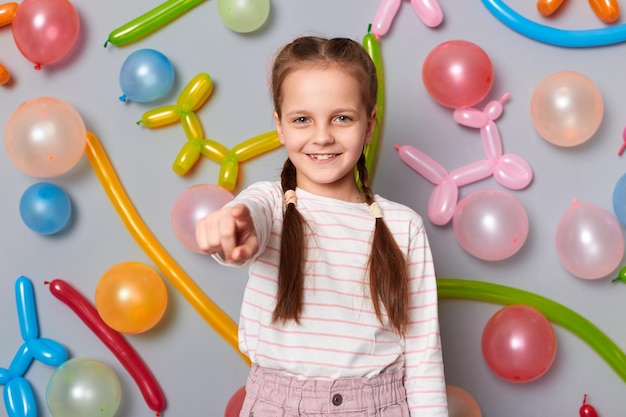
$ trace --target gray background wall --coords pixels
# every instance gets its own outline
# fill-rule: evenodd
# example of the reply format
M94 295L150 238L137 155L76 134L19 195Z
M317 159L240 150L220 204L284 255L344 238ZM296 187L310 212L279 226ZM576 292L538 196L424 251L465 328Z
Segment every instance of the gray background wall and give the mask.
M485 102L511 93L498 124L505 152L521 155L533 167L534 181L526 190L510 191L527 210L531 230L522 250L506 261L484 262L465 252L456 241L451 223L440 228L426 221L439 276L492 282L534 292L565 305L590 320L622 348L626 345L624 325L624 284L611 282L611 276L590 282L571 275L560 265L555 246L556 224L574 198L612 210L612 191L624 171L624 161L618 155L623 127L623 45L584 49L569 49L538 43L510 30L494 18L479 1L440 0L445 22L435 30L427 27L417 18L408 1L404 1L389 33L381 40L387 103L374 190L408 205L425 216L432 185L399 160L393 144L409 144L421 149L449 170L483 158L478 131L454 123L451 110L437 104L427 93L420 77L423 60L436 45L456 38L480 45L492 60L496 80ZM90 2L74 1L82 23L80 39L66 60L37 72L16 48L9 26L0 28L1 62L13 75L13 83L0 87L0 125L3 129L16 106L33 97L52 96L68 102L81 114L88 129L98 135L138 212L164 247L212 300L236 321L247 272L220 267L209 258L186 249L175 237L170 221L173 202L189 185L217 182L219 165L204 159L184 178L173 173L171 163L186 139L179 125L150 130L134 124L146 110L174 102L182 87L199 72L209 72L215 83L214 94L198 113L207 136L229 147L273 128L265 71L276 48L293 37L307 33L362 39L377 10L379 1L273 0L270 18L262 29L246 35L231 31L219 20L216 0L208 1L141 41L122 47L102 47L110 31L159 4L155 2L124 1ZM42 282L61 277L92 300L100 276L111 266L126 261L152 262L131 237L106 196L86 158L65 175L50 180L69 192L75 212L70 227L60 235L42 236L28 230L19 217L18 202L26 187L41 180L30 177L15 168L5 152L0 152L0 366L7 367L21 343L13 292L14 281L22 274L33 280L42 336L62 342L72 357L94 357L112 366L121 380L124 395L118 416L154 416L131 378L111 353L69 309L50 294ZM575 416L585 394L601 416L616 416L623 412L624 382L594 351L571 332L554 325L558 343L556 360L548 373L534 382L515 385L492 374L482 357L480 345L483 326L501 306L468 300L442 300L440 305L443 345L448 383L462 387L476 397L486 417ZM168 402L164 416L222 415L228 399L244 382L249 368L234 351L196 312L168 282L169 304L164 319L148 333L126 336L160 382ZM585 145L564 149L550 144L537 135L530 120L529 102L535 86L546 76L560 70L575 70L588 76L602 92L606 112L599 130ZM118 73L128 54L146 47L163 52L175 65L176 81L169 95L157 103L120 103ZM548 21L536 13L534 1L511 0L506 3L533 21L569 29L604 27L584 1L565 1L559 14ZM278 150L242 164L237 191L256 180L276 178L285 155ZM26 375L33 387L41 415L46 415L45 388L54 368L35 362ZM462 187L461 196L478 189L504 189L491 178Z

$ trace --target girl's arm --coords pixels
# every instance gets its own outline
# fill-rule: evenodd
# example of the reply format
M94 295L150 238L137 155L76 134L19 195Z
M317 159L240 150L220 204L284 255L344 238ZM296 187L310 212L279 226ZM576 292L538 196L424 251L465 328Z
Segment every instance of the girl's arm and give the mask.
M408 251L409 285L409 324L405 336L405 386L411 416L430 417L448 417L445 379L439 328L438 303L435 272L431 253L426 233L422 222L413 229Z

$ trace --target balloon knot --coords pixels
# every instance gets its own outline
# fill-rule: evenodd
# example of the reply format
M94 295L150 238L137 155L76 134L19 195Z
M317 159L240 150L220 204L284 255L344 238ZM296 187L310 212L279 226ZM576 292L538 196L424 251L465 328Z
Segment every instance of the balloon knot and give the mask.
M34 67L35 70L41 70L41 68L42 68L40 64L36 64Z
M123 102L126 102L126 97L127 96L123 95L119 97L119 100Z
M137 125L141 125L142 123L142 121L140 120L136 122Z
M44 283L44 285L49 285L50 283L50 281L45 280Z
M106 48L109 42L108 39L106 42L105 40L104 47L105 48Z
M572 205L574 205L574 206L578 204L578 202L577 198L574 198L572 201Z

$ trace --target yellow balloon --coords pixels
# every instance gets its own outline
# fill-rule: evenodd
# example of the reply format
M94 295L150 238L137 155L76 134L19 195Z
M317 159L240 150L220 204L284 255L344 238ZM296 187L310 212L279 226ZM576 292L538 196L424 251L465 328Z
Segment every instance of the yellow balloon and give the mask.
M138 262L122 262L108 269L101 277L97 285L95 295L95 305L100 316L106 324L113 329L123 333L141 333L155 326L161 319L166 309L167 303L167 290L163 280L156 270L145 264Z
M202 142L203 146L201 151L202 155L217 163L221 163L226 156L229 152L228 148L218 142L211 139L203 139Z
M237 182L239 170L239 163L235 157L231 153L225 157L221 164L218 181L218 185L225 189L229 191L233 191L235 189Z
M181 175L185 175L192 167L197 161L201 155L202 141L197 139L193 139L186 142L179 152L173 164L173 170L176 174Z
M182 114L181 120L181 124L183 128L184 133L188 140L200 139L204 139L204 131L201 123L195 112L186 112Z
M146 111L142 116L140 121L136 124L142 124L146 127L150 128L154 128L169 125L180 121L181 115L176 105L168 105Z
M260 155L275 149L281 146L277 131L269 131L249 139L239 144L235 145L232 149L232 153L239 162L243 162Z
M212 93L213 89L213 84L210 76L206 73L199 73L188 83L179 96L176 104L182 112L197 111L208 99Z

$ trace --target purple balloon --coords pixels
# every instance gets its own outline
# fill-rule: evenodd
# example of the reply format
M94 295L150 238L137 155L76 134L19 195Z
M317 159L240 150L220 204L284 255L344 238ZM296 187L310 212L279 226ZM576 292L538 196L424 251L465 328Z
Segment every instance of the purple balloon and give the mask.
M192 251L199 253L203 253L196 242L195 233L195 228L196 222L210 213L222 207L234 198L233 194L220 186L209 184L199 184L187 188L175 201L172 212L172 226L175 234L182 244Z
M525 243L528 233L529 224L527 215L525 210L515 197L505 192L497 190L479 190L471 193L459 201L453 217L453 227L457 240L466 251L477 258L489 261L498 261L509 257L516 253Z

